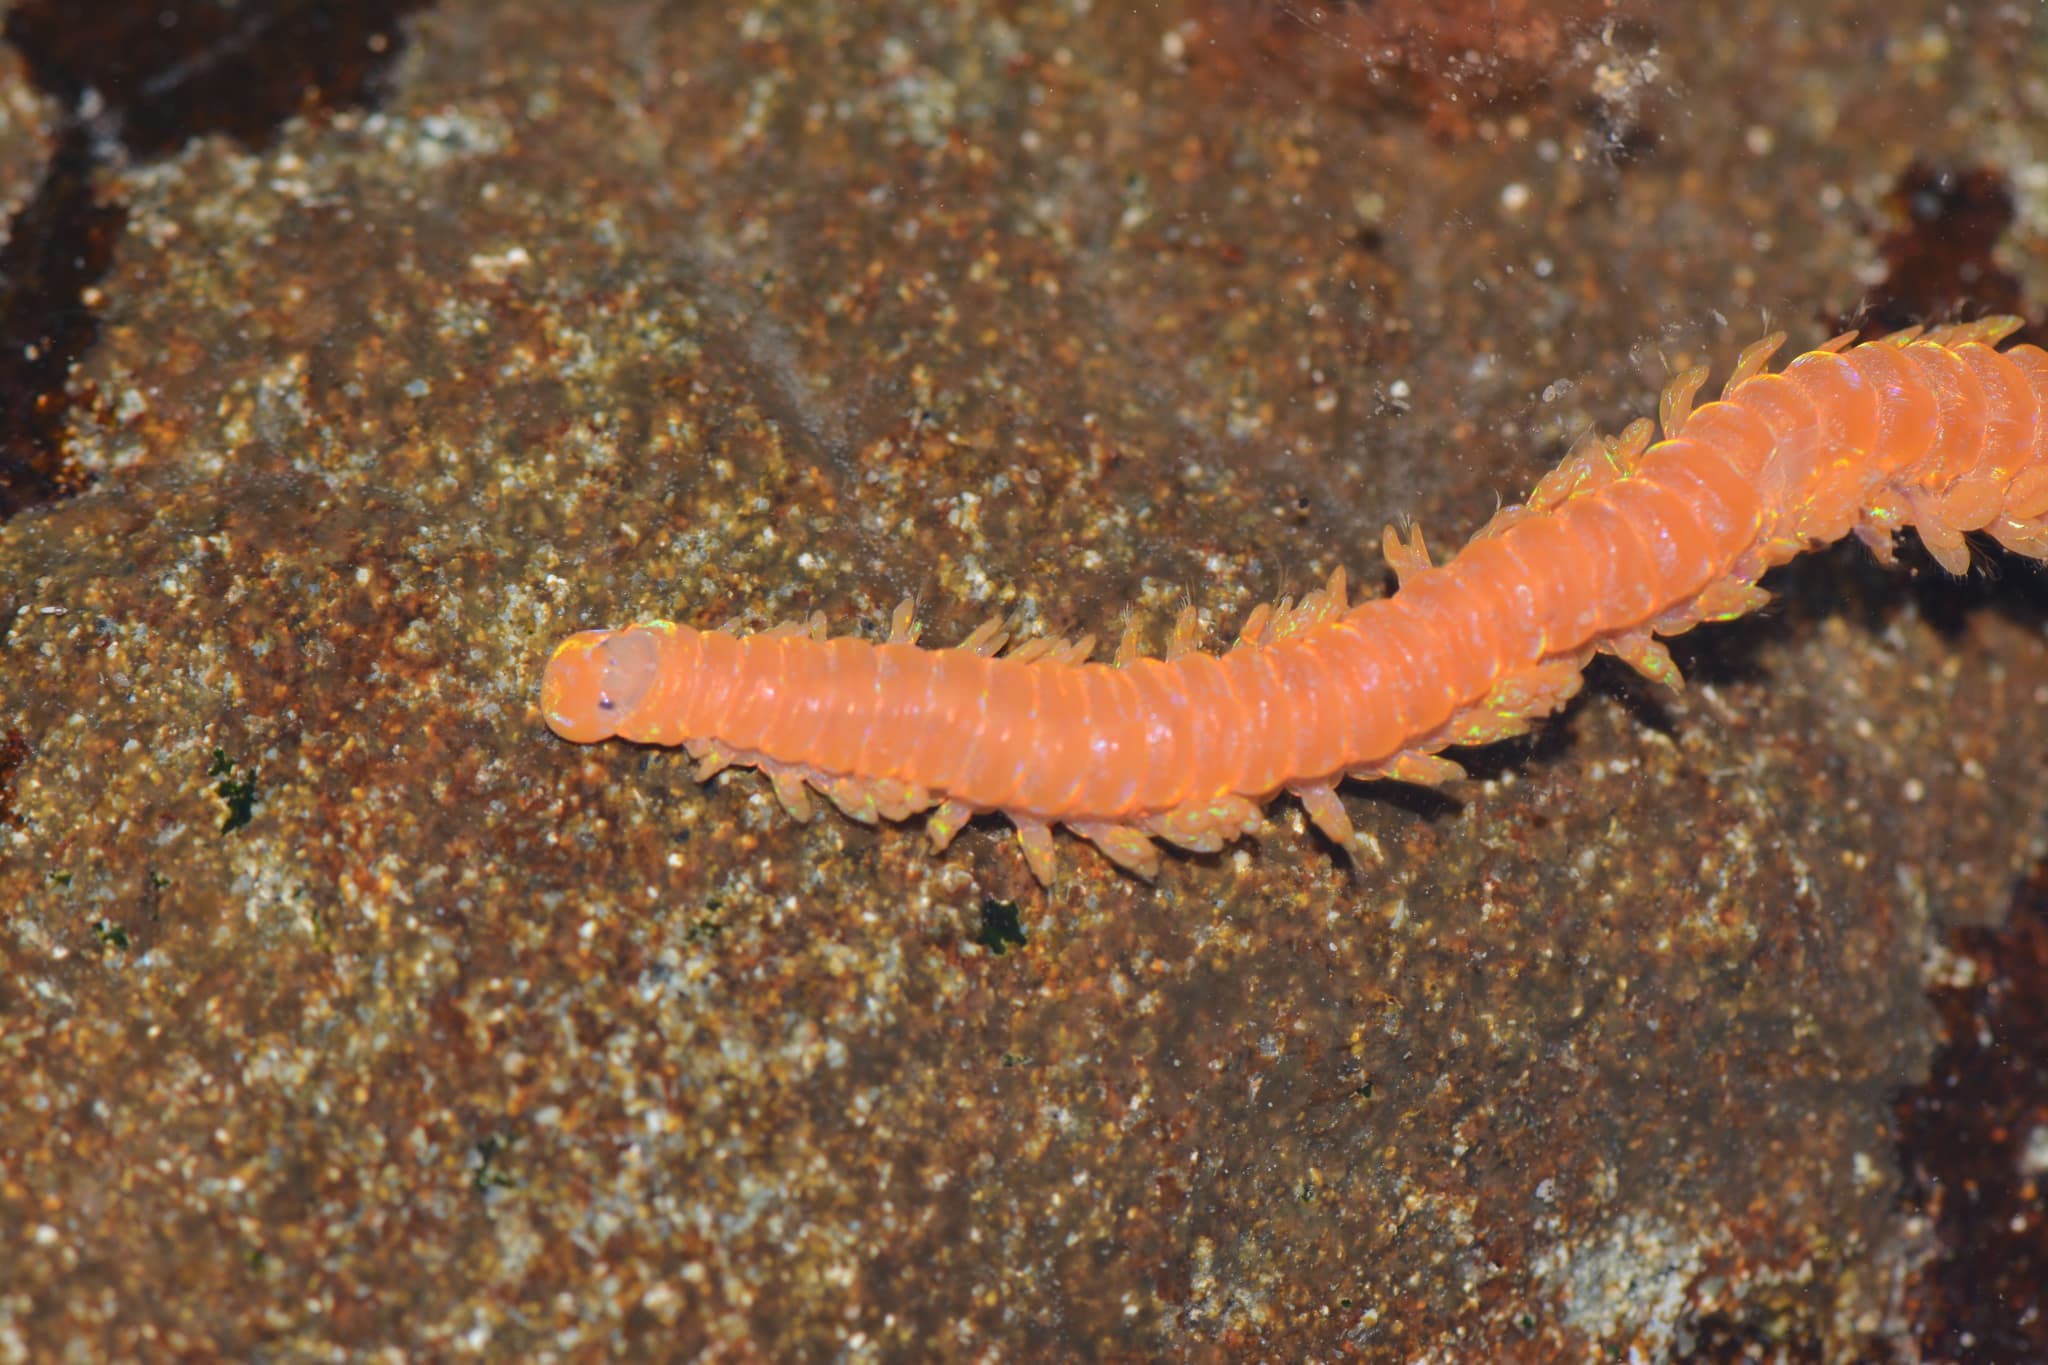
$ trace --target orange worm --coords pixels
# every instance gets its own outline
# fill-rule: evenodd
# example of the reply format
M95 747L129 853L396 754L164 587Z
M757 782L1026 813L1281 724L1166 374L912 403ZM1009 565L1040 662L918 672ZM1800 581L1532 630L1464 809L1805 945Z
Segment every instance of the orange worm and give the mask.
M1183 612L1164 660L1139 657L1128 631L1113 665L1088 661L1095 642L1031 639L1003 654L1004 632L992 621L955 649L919 649L905 602L885 643L824 636L822 617L745 637L661 621L572 635L552 652L540 694L548 725L566 740L686 745L704 778L734 763L762 769L792 816L808 818L812 788L864 823L927 812L930 840L941 851L974 814L999 811L1014 823L1032 872L1045 883L1055 876L1052 824L1078 831L1117 864L1150 879L1160 867L1155 838L1202 853L1260 828L1263 803L1290 791L1330 839L1350 851L1355 835L1334 787L1345 778L1438 782L1462 773L1437 751L1515 736L1571 698L1593 653L1608 652L1674 689L1682 682L1659 637L1751 612L1768 600L1756 581L1769 568L1853 532L1889 563L1894 532L1909 524L1945 569L1967 572L1966 532L1981 531L2020 554L2048 559L2048 353L2030 345L1996 348L2021 322L2003 317L1861 343L1846 334L1768 374L1782 332L1746 349L1719 400L1691 410L1706 370L1685 372L1662 395L1663 440L1641 419L1615 439L1584 438L1523 504L1503 508L1455 558L1434 566L1419 534L1382 537L1399 591L1351 606L1340 569L1325 589L1252 612L1235 647L1218 657L1196 650L1193 611Z

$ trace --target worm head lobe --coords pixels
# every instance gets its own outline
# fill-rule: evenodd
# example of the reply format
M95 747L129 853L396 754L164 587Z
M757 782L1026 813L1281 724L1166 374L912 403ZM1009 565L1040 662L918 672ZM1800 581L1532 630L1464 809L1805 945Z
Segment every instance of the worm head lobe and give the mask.
M541 705L548 724L561 738L580 743L596 742L618 734L654 686L658 668L658 647L646 632L640 630L579 632L565 639L552 653L542 682Z

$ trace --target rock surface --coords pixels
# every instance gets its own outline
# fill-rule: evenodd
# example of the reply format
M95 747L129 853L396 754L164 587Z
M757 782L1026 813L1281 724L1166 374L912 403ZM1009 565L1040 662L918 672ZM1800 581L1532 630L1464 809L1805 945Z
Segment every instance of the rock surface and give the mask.
M1926 1077L1942 1031L1929 983L1957 985L1947 926L1999 924L2048 836L2048 585L2018 560L1957 584L1915 553L1895 572L1846 547L1791 566L1776 610L1686 638L1677 698L1609 671L1537 737L1471 755L1475 779L1440 796L1384 786L1345 793L1376 855L1352 870L1283 802L1263 837L1138 884L1064 839L1065 878L1041 892L997 821L933 858L918 829L789 823L751 773L697 786L680 755L554 741L533 705L545 652L567 630L662 615L704 624L809 614L873 633L906 594L940 642L999 612L1057 633L1114 635L1128 611L1156 645L1183 600L1224 637L1252 606L1348 567L1377 591L1379 526L1413 516L1448 548L1531 484L1579 431L1651 412L1667 375L1784 324L1807 346L1867 305L1936 316L1973 297L2039 311L2048 272L2048 101L2032 10L1731 0L1644 15L1562 4L1536 51L1399 47L1421 77L1384 102L1330 50L1356 37L1218 3L440 4L407 17L376 105L313 106L274 129L113 150L95 186L127 219L89 299L99 330L51 401L83 492L26 506L0 529L0 1360L169 1356L341 1358L396 1344L435 1357L1502 1359L1866 1358L1905 1348L1957 1240L1916 1210L1892 1103ZM1996 242L1944 250L1953 188L1983 173Z

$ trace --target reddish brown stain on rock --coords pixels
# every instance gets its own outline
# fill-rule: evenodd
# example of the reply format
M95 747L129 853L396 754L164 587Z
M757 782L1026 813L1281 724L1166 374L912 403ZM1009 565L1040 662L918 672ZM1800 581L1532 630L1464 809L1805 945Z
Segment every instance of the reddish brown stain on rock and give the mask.
M1289 3L1285 0L1212 0L1191 7L1180 41L1194 63L1223 84L1279 97L1286 91L1370 113L1418 114L1436 131L1469 137L1480 117L1526 101L1573 59L1575 46L1622 17L1608 0L1460 0L1433 4L1385 3L1380 0L1335 0L1331 3Z

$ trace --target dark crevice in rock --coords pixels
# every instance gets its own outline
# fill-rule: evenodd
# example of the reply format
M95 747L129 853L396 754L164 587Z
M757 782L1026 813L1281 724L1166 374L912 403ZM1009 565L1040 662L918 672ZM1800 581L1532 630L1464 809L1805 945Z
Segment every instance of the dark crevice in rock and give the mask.
M0 253L0 517L81 491L91 480L66 457L62 439L69 369L95 340L100 326L89 293L105 272L126 219L125 210L95 198L89 134L75 123L64 131L36 192L15 217Z
M1995 1362L2048 1360L2048 1319L2042 1287L2048 1275L2048 1103L2048 903L2048 863L2043 863L2021 884L2010 919L2001 929L1969 928L1951 932L1949 948L1963 968L1932 992L1945 1040L1927 1082L1896 1100L1908 1209L1933 1223L1942 1248L1909 1291L1907 1311L1924 1358Z
M82 6L74 0L21 0L6 17L5 36L25 58L37 87L62 102L66 120L37 193L16 213L0 256L0 518L76 493L92 480L68 458L63 439L70 372L98 336L97 291L128 218L123 205L101 199L94 167L117 147L140 161L175 153L194 137L224 133L251 147L265 144L292 115L373 103L399 46L398 22L428 0L374 0L342 6L323 0L275 0L266 4L226 4L216 0L119 0Z
M1940 168L1915 163L1902 174L1889 200L1896 222L1877 243L1888 270L1884 280L1871 289L1858 316L1837 321L1875 336L1913 325L1933 325L1993 314L2029 315L2021 280L1996 262L1994 250L2014 221L2016 210L2011 188L2001 172L1980 167ZM2039 343L2044 337L2031 325L2015 339Z
M21 0L7 20L7 36L30 63L38 83L74 109L97 115L134 158L147 159L175 152L192 138L219 133L259 147L292 115L373 103L399 43L397 25L407 15L425 7L425 0L373 0L337 6L329 0L276 0L228 5L217 0L125 0L81 6L73 0Z

